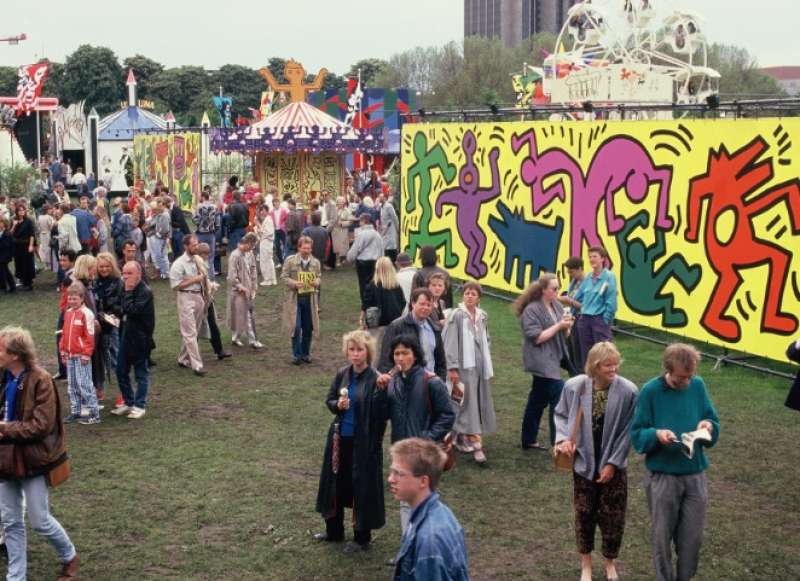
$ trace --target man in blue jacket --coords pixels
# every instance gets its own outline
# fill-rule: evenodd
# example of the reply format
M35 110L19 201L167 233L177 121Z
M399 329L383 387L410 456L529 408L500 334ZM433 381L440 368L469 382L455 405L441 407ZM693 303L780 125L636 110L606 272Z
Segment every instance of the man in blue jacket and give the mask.
M444 463L444 454L434 442L420 438L408 438L394 444L390 451L392 461L388 478L391 491L397 500L408 503L412 509L409 526L405 529L395 561L394 579L400 581L465 581L469 579L468 563L463 530L453 513L441 500L436 490Z

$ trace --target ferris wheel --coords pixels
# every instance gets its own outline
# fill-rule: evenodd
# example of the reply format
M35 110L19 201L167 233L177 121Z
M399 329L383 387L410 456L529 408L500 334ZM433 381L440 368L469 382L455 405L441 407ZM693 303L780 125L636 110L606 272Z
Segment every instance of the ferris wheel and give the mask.
M544 64L544 90L553 103L583 103L590 101L596 104L689 103L701 102L718 92L719 74L708 66L707 42L701 27L702 17L687 11L675 11L662 17L654 6L655 0L618 0L601 4L584 0L571 7L557 39L555 52L546 58Z

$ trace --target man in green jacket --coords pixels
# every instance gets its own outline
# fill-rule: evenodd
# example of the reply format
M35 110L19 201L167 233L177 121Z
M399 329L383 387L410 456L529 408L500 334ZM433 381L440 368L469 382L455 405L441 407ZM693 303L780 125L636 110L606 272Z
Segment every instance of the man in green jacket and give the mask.
M688 581L696 573L702 540L708 493L705 471L709 465L702 446L714 446L718 440L720 427L718 416L708 395L704 381L696 375L700 354L693 346L676 343L668 346L663 355L664 374L651 380L641 389L631 430L632 443L637 451L645 454L646 475L645 486L652 523L651 538L656 579L660 581ZM706 429L710 434L710 441L698 441L692 448L691 458L681 443L682 434ZM677 555L677 569L672 562L672 545L674 541Z

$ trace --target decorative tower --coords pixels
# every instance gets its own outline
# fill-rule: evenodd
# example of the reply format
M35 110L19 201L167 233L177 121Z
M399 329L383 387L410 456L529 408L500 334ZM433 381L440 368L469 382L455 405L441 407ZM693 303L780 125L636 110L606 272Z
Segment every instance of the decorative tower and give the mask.
M126 84L128 92L128 107L137 107L136 91L137 83L132 68L130 68L128 74Z

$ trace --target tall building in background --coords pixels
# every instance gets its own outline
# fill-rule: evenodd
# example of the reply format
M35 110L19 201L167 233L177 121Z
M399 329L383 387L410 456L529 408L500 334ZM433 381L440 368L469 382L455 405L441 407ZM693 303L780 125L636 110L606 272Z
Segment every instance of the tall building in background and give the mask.
M518 47L524 40L537 33L544 32L558 34L564 23L569 9L577 0L464 0L464 35L503 39L504 45L510 48Z

